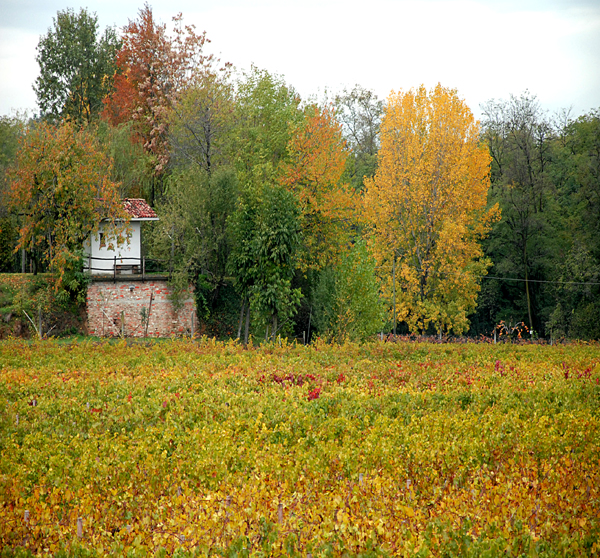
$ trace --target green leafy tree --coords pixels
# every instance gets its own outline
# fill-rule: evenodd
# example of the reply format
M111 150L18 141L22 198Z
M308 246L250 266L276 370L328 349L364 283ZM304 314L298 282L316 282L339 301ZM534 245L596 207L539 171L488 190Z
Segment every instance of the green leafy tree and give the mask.
M62 118L70 119L79 125L96 119L103 110L103 99L111 91L115 69L115 55L120 45L114 29L108 27L102 36L98 35L97 17L95 13L91 14L83 8L77 13L68 7L65 11L58 11L52 27L40 39L37 49L37 61L40 67L40 74L34 86L41 115L50 121L55 122Z
M268 183L277 183L282 171L282 165L288 158L288 144L292 136L291 131L294 124L299 125L304 119L304 115L300 108L300 99L293 89L286 85L282 78L272 75L265 71L252 67L251 71L243 76L236 86L236 140L234 146L236 154L235 162L240 184L258 186Z
M376 261L368 252L365 242L359 239L341 259L339 264L322 270L312 294L314 311L314 323L320 334L327 339L339 342L349 339L353 341L364 341L382 329L384 322L384 308L379 292L380 288L376 276Z
M484 105L483 136L492 157L490 203L499 203L503 218L495 224L485 245L486 253L494 263L489 275L512 278L517 280L491 283L484 294L482 309L490 305L496 305L495 321L524 321L534 331L542 331L551 288L540 281L551 279L551 271L558 263L556 257L561 249L560 221L555 185L551 177L552 155L555 138L551 124L535 97L527 92L518 97L512 96L508 101L490 101Z
M19 146L19 141L26 128L26 123L23 117L17 115L13 116L0 116L0 272L17 271L17 261L14 253L17 243L17 217L8 211L8 201L7 197L9 184L7 172L13 163Z
M300 290L292 286L298 247L300 229L298 204L293 194L280 186L271 186L267 185L259 189L247 188L240 197L237 209L230 222L232 241L232 250L230 258L229 268L236 280L238 291L249 303L258 324L265 326L265 336L269 335L274 339L281 329L291 326L290 320L295 313L301 297ZM248 337L249 310L247 312L245 342Z
M385 103L377 97L375 93L357 85L351 90L345 90L334 98L337 117L342 125L343 134L346 141L351 150L352 156L348 158L347 167L351 186L356 190L362 190L364 185L364 179L373 177L377 168L377 154L380 146L379 131Z
M119 185L119 194L122 199L129 198L149 198L155 181L154 170L156 160L153 155L144 150L142 144L134 139L133 122L127 122L114 126L104 120L100 120L96 129L98 140L107 155L113 162L111 179Z
M210 174L198 166L188 166L173 173L169 180L164 201L157 207L162 219L150 231L149 242L153 256L170 260L172 250L175 257L173 264L175 285L177 290L187 289L191 281L195 286L199 311L207 318L217 302L220 291L225 284L226 268L230 250L230 244L227 221L235 208L238 191L237 177L233 169L224 166L216 169Z

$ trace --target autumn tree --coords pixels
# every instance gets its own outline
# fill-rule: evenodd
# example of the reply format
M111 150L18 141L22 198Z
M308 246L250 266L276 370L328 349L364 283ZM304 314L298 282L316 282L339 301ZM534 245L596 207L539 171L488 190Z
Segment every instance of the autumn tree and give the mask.
M92 135L76 128L74 124L67 122L55 127L44 122L31 127L23 138L10 174L9 208L20 215L19 248L39 253L51 270L58 274L58 286L64 284L65 274L80 262L80 254L84 242L90 235L98 234L100 222L104 219L110 235L116 237L125 227L125 218L118 195L117 185L109 180L111 162L104 154Z
M382 120L378 170L373 179L367 181L364 199L364 213L387 296L391 306L395 291L397 316L413 332L425 332L430 325L439 331L463 332L468 326L468 315L475 309L480 278L490 263L485 259L479 242L498 213L497 207L486 209L489 175L490 157L485 147L479 144L479 127L471 112L455 91L438 85L429 92L424 86L407 92L391 93Z
M303 256L302 265L304 269L312 268L319 269L332 261L341 251L347 242L346 232L350 224L353 213L353 200L342 178L348 153L333 107L321 107L312 104L306 108L304 119L291 128L291 136L287 147L288 153L287 160L283 163L280 183L295 193L298 199L302 218Z
M105 99L105 117L114 125L129 121L135 121L137 135L146 150L156 157L155 172L158 176L164 172L170 156L168 137L168 115L173 103L186 84L194 75L203 73L216 62L211 55L205 55L203 49L207 41L205 33L196 33L194 26L183 26L181 14L174 18L174 35L169 35L165 24L156 23L150 5L145 4L134 21L130 21L123 30L122 45L116 56L117 69L114 85L114 92Z
M65 11L58 11L52 28L40 38L37 49L38 53L36 59L40 67L40 74L36 80L34 87L42 117L54 122L61 118L70 119L80 125L96 119L103 109L102 100L111 91L115 66L115 54L120 45L114 29L108 27L102 36L98 35L97 17L95 13L91 14L83 8L77 13L68 7Z

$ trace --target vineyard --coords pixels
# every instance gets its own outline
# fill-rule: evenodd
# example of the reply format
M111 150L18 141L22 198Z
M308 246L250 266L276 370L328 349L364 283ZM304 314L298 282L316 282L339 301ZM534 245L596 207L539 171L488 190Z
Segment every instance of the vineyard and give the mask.
M396 343L333 346L318 342L310 346L270 344L246 349L239 344L205 340L140 343L83 341L79 343L3 341L0 350L0 556L56 555L189 556L600 556L600 347L596 345L561 345L557 346Z

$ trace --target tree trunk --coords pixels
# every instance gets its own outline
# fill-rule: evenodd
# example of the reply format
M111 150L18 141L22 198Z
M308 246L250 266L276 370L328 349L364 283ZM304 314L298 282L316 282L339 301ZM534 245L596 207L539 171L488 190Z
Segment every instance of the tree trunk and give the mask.
M245 333L244 340L244 344L247 345L248 343L249 333L250 313L250 305L248 300L248 306L246 316Z
M528 272L527 255L526 244L524 244L524 254L525 276L525 283L527 303L529 321L529 325L531 330L533 329L532 313L531 304L531 299L529 285Z
M243 320L245 312L246 300L242 299L241 311L240 316L237 335L237 339L241 338L242 329L243 325Z

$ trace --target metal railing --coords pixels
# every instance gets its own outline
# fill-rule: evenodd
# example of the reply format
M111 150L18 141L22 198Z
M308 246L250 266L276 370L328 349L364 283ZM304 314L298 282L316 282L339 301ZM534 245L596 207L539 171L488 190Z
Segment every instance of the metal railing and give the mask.
M107 258L87 256L84 268L84 272L93 276L102 277L111 276L116 283L118 277L127 276L127 278L134 276L144 281L148 276L167 275L171 279L173 268L171 260L157 259L151 259L144 256L140 257L125 257L115 256L111 258ZM95 267L91 264L96 261L112 262L112 265Z

